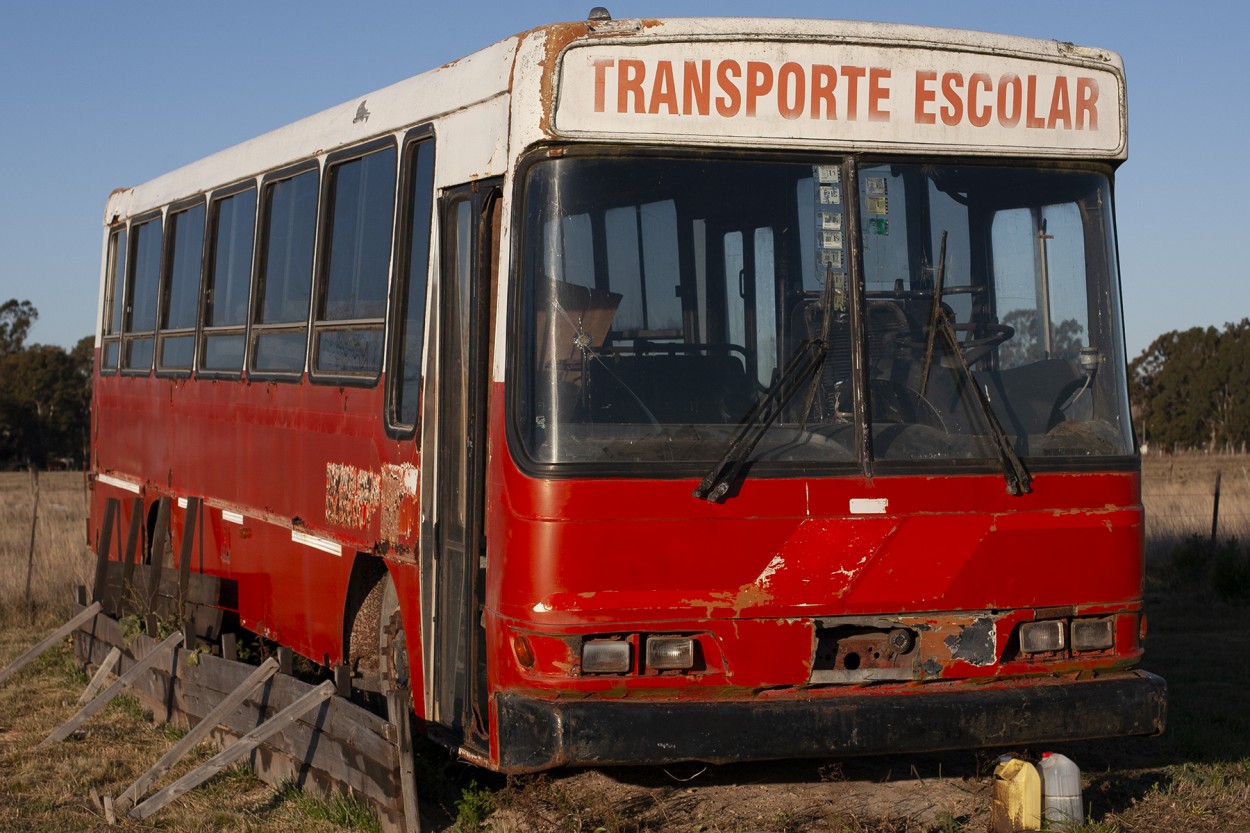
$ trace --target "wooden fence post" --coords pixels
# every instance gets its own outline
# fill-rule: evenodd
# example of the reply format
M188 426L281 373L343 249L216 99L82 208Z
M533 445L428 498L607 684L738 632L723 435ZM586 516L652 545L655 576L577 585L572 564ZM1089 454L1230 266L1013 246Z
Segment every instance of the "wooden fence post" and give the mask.
M1213 547L1216 543L1218 524L1222 471L1217 471L1214 489L1213 510L1210 539L1211 544Z
M28 557L28 566L25 585L25 603L29 610L31 606L31 588L37 531L38 512L40 499L39 476L38 468L32 465L30 471L32 480L33 500L31 527Z

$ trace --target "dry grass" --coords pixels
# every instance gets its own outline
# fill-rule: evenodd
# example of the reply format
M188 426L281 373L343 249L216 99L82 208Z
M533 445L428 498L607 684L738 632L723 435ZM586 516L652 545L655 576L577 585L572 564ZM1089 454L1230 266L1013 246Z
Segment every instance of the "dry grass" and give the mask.
M32 621L43 626L67 617L74 586L91 583L92 561L86 546L86 522L87 508L83 474L76 472L47 472L39 474L39 498L33 565L30 556L32 510L35 504L32 476L26 472L0 472L0 624ZM31 566L29 608L26 595L27 573Z
M46 654L0 689L0 830L56 833L112 829L120 831L161 830L176 833L205 833L227 831L318 833L346 829L308 810L318 804L288 790L275 790L252 776L245 766L233 767L142 823L124 820L114 827L107 827L102 809L94 801L91 793L118 795L172 744L177 733L168 727L155 726L136 698L123 694L87 723L81 735L37 751L38 742L72 714L74 699L87 680L78 673L67 647ZM27 642L26 633L9 627L0 632L0 661L16 655ZM170 781L211 756L212 750L201 743L166 779Z
M1218 536L1222 538L1236 537L1243 542L1250 542L1250 457L1239 455L1211 455L1195 454L1157 455L1143 457L1143 499L1147 514L1147 553L1152 557L1169 552L1174 546L1192 535L1209 536L1212 526L1216 477L1220 477L1220 496L1218 520Z

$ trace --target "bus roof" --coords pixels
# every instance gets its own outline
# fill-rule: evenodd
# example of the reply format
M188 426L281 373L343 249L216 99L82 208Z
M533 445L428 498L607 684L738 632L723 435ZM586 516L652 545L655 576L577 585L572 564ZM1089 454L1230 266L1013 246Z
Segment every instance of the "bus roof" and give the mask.
M462 59L364 95L212 155L133 188L118 189L110 196L105 219L108 224L326 152L442 119L497 99L509 114L510 128L495 127L496 141L516 152L538 141L588 139L670 144L735 144L911 152L1125 159L1127 145L1122 61L1115 53L1065 43L963 30L851 21L754 18L678 18L589 21L544 25L493 44ZM465 178L502 173L508 156L486 149Z

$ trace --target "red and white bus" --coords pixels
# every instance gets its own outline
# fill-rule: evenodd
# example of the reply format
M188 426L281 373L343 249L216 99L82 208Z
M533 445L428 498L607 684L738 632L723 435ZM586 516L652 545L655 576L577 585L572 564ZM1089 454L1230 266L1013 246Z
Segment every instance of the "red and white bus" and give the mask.
M1142 669L1143 517L1139 460L1130 424L1113 212L1113 174L1126 155L1125 78L1117 55L1065 43L885 24L769 19L612 20L600 9L588 21L540 27L109 197L92 415L90 544L99 549L104 504L111 497L149 526L164 498L179 552L188 502L204 507L190 543L195 570L222 578L239 624L375 691L408 668L421 725L465 759L508 772L571 764L750 759L972 747L1161 732L1165 683Z

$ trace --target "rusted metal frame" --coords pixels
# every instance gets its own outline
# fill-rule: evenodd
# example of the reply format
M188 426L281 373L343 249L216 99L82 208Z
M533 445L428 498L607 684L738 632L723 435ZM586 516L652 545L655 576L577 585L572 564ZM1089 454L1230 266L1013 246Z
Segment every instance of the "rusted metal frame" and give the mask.
M128 814L131 819L144 820L177 798L195 788L223 770L236 760L249 753L271 736L280 732L302 716L333 696L335 692L335 684L331 681L325 681L203 764L131 809Z
M0 670L0 685L51 647L101 612L102 606L99 601L95 601L89 606L15 660Z
M113 803L116 812L125 813L145 793L147 789L163 775L193 747L206 737L237 707L254 691L276 673L278 668L278 661L271 657L254 670L235 690L222 699L218 705L144 773L129 786Z
M183 634L179 631L168 637L135 663L130 669L116 680L65 723L46 737L38 746L42 748L52 743L64 740L82 724L115 698L126 686L146 672L161 659L171 654L183 641Z

